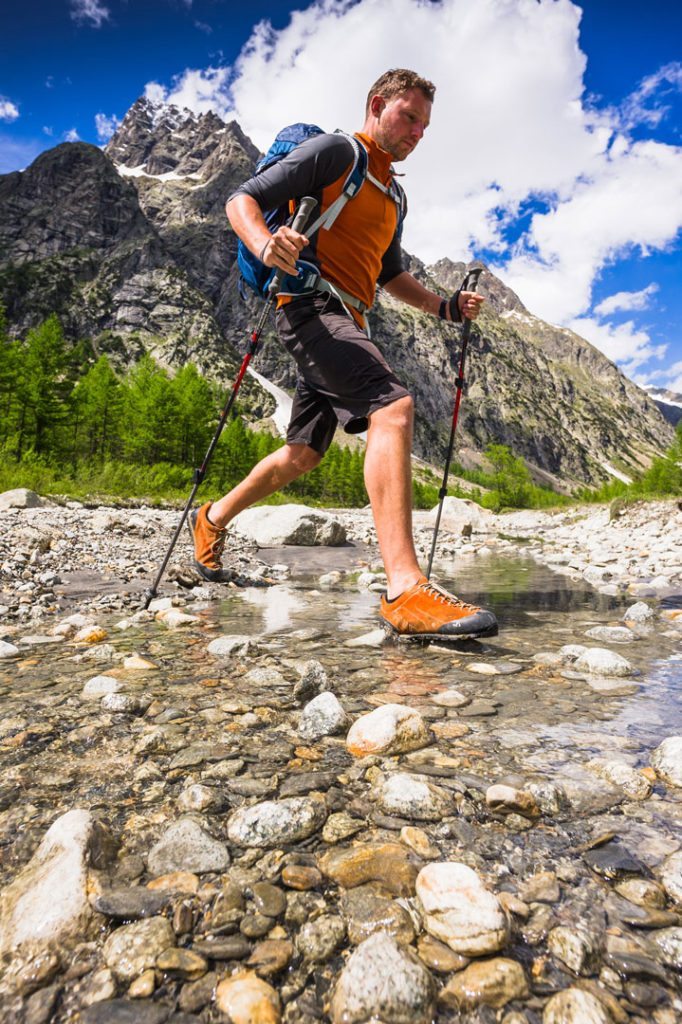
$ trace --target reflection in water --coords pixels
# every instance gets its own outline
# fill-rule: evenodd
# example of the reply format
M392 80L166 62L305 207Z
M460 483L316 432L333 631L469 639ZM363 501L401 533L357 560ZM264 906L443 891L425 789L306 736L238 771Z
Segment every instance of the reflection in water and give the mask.
M255 631L270 633L286 631L293 628L293 619L296 613L305 608L307 603L291 587L284 585L278 585L267 588L250 587L241 592L244 601L260 609L262 616L262 625L258 627L250 626Z

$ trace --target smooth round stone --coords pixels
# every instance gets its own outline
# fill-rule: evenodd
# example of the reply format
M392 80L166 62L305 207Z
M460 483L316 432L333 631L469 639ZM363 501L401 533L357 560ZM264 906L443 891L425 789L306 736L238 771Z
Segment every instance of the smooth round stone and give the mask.
M413 941L415 933L411 917L404 908L392 900L376 895L370 886L361 886L346 893L341 897L340 908L346 925L349 941L354 945L358 945L375 932L382 931L393 936L400 944L407 945Z
M643 908L664 909L666 902L665 891L656 883L648 879L638 878L628 878L615 885L615 892L632 903ZM672 856L679 856L682 869L682 853Z
M635 633L627 627L621 627L597 626L586 631L585 635L591 639L607 643L629 643L638 639Z
M395 896L410 896L414 894L417 871L413 857L403 845L396 843L387 843L381 844L369 843L343 848L333 848L319 858L318 865L323 874L330 878L343 888L351 888L373 881L381 882Z
M440 721L432 723L432 730L437 739L441 740L458 739L471 733L471 727L460 722L448 720L449 721Z
M167 949L175 945L175 936L168 920L160 916L134 922L116 929L105 942L103 952L105 961L118 979L124 982L131 982L144 971L156 966L157 957Z
M404 826L400 832L400 838L401 842L408 846L417 856L424 860L436 860L440 858L440 850L432 844L427 834L422 829L411 826Z
M623 657L605 648L589 648L584 651L575 662L574 667L575 671L601 676L608 676L623 677L631 675L633 671L631 664Z
M266 882L258 882L253 885L251 890L253 899L257 912L271 918L276 918L283 914L286 908L286 897L282 890L271 884Z
M0 641L0 659L10 658L19 654L19 648L8 642L4 641Z
M162 892L157 893L141 887L129 887L131 888L106 890L96 897L93 904L96 911L114 918L128 920L158 916L168 903L171 897L167 894Z
M182 792L178 798L177 804L179 809L184 812L199 812L205 810L216 802L216 791L199 783L191 785L184 790Z
M430 782L426 776L407 773L395 773L387 777L378 789L378 801L381 808L386 814L413 819L429 821L439 821L444 817L455 813L451 794Z
M232 1024L279 1024L281 1017L280 999L277 993L268 983L261 979L252 971L242 971L220 982L216 990L216 1006L221 1013L225 1014Z
M474 870L466 865L456 862L440 862L427 865L419 873L416 884L417 897L423 909L424 927L430 934L448 944L451 949L466 956L477 956L495 952L504 946L508 938L508 921L496 896L487 890Z
M417 948L418 954L427 967L439 973L449 973L463 969L469 962L468 958L456 953L443 943L426 934L419 937Z
M363 942L350 957L339 977L333 995L330 1014L333 1024L365 1024L372 1020L380 1020L385 1024L431 1024L434 1006L434 984L428 971L413 952L400 946L393 938L379 931Z
M303 924L296 938L296 945L299 952L307 963L324 963L336 952L345 940L345 926L341 918L333 915L325 915Z
M636 602L627 609L623 615L623 621L640 625L646 623L650 623L655 617L655 612L650 606L643 602Z
M654 751L651 760L652 765L659 776L663 778L667 784L682 788L682 736L669 736Z
M247 966L254 968L260 976L273 976L286 968L293 957L294 949L291 941L283 939L269 939L257 944L247 962Z
M479 674L492 676L517 674L523 670L523 666L512 662L499 661L494 663L476 662L470 663L466 665L467 670Z
M588 992L577 988L568 988L552 996L545 1007L542 1019L543 1024L613 1024L613 1019L603 1005L595 996Z
M105 629L97 625L86 625L77 631L73 638L74 642L80 643L95 644L105 640L108 634Z
M304 891L316 888L322 883L323 877L320 871L313 867L301 865L286 865L281 872L281 880L283 884L292 889Z
M117 693L121 690L123 685L120 680L110 676L102 675L98 675L87 681L82 691L82 696L88 699L102 697L108 694Z
M346 740L347 749L353 756L362 757L371 754L393 755L419 749L428 745L431 740L429 731L421 715L412 708L398 704L385 704L356 720L349 731Z
M261 938L269 932L273 926L273 919L262 914L248 914L242 918L240 925L240 930L242 934L249 938Z
M207 961L198 953L185 949L173 948L165 951L157 957L156 965L159 970L178 975L189 980L195 980L204 975L208 969Z
M199 886L199 879L197 875L191 872L185 871L177 871L175 872L167 873L153 879L147 883L147 889L186 893L193 893L197 891Z
M473 963L452 978L439 994L439 1002L464 1012L475 1009L477 1006L484 1005L499 1009L512 1000L526 998L530 992L522 966L515 961L507 958L498 957L478 963Z
M436 694L430 698L431 702L436 705L443 707L456 708L464 706L470 703L471 698L454 689L449 689Z
M152 969L148 969L132 982L128 990L128 995L134 999L142 999L149 998L153 993L155 988L156 972Z
M325 736L335 735L346 731L350 725L351 721L335 694L329 690L318 695L303 708L299 723L298 732L301 738L309 742L313 742Z
M235 635L224 635L214 639L208 646L208 653L219 658L230 658L234 656L244 656L257 653L257 647L252 637Z
M150 872L157 875L175 871L184 871L200 874L207 872L222 872L229 866L230 858L226 845L212 837L191 817L183 817L170 826L150 851L148 861Z
M202 956L212 960L222 961L229 960L242 960L251 954L251 944L243 935L233 935L231 936L224 936L194 942L193 950Z
M516 813L528 818L537 818L540 813L539 809L532 795L526 791L517 789L511 786L496 784L487 789L485 797L487 806L494 812L511 813Z
M198 618L200 617L183 612L175 607L167 610L158 612L155 616L157 620L162 622L167 628L178 628L202 621Z
M536 664L549 667L560 666L564 664L566 659L558 652L539 652L532 656L532 661Z
M659 876L662 884L669 897L674 901L682 904L682 848L669 856L662 862L658 869Z
M267 801L237 810L228 820L228 836L231 842L241 846L263 848L276 847L289 843L297 842L314 834L325 822L327 815L326 805L323 799L312 796L287 798L277 801Z

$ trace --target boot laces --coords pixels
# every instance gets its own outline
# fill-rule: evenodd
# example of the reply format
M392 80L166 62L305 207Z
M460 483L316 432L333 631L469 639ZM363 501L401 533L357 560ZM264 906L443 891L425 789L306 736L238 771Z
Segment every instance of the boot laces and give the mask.
M424 582L422 586L423 591L441 603L458 608L467 610L476 611L476 607L469 604L435 584L430 582Z
M211 545L211 553L219 565L220 563L222 554L225 546L226 538L224 530Z

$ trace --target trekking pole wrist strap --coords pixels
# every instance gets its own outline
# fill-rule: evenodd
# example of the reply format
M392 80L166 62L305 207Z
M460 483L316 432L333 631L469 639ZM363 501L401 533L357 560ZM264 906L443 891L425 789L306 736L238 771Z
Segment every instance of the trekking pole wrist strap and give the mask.
M450 320L454 323L462 323L462 317L460 312L458 300L462 289L460 287L451 297L448 302L450 316Z

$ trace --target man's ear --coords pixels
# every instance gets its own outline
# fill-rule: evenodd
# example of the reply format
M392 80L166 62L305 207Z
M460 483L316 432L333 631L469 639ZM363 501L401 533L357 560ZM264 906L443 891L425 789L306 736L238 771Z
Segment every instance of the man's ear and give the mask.
M386 103L382 97L377 95L373 97L370 103L370 111L374 117L379 117L381 113L385 107Z

